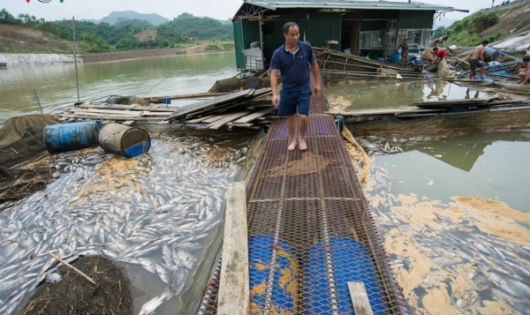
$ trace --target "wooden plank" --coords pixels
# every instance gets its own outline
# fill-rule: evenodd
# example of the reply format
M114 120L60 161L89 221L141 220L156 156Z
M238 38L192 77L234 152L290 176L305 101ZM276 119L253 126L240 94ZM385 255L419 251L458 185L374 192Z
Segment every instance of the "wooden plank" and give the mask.
M255 90L249 89L247 94L235 99L230 100L232 101L218 103L213 106L209 106L202 108L197 109L185 115L186 119L193 119L194 116L208 114L224 112L240 107L247 108L254 101L258 98L271 92L271 88L262 88L264 89ZM180 119L183 117L179 117ZM188 106L194 106L193 105Z
M176 99L174 100L183 99L198 98L209 97L213 97L220 96L228 94L224 92L205 92L203 93L185 94L169 96L167 96L147 97L146 99L154 103L159 103L164 101L164 99Z
M249 128L254 126L254 124L250 123L240 123L229 122L229 123L225 124L229 126L238 127Z
M210 124L214 122L218 121L227 117L231 116L231 114L223 114L221 115L210 115L210 117L209 118L204 120L203 122L206 123Z
M166 112L162 112L140 111L118 110L96 109L71 109L73 110L69 110L69 112L76 113L92 113L101 114L99 113L108 114L124 115L141 116L169 116L170 113Z
M168 117L145 117L125 115L116 115L89 113L77 113L79 114L71 113L62 113L57 116L72 118L86 118L102 120L123 120L146 121L159 121L166 120Z
M211 118L217 115L208 115L206 116L200 117L198 118L185 121L187 123L193 124L196 123L200 123L207 119Z
M443 100L436 101L420 102L411 104L411 106L414 106L426 108L433 108L437 107L444 108L448 108L456 106L491 106L492 102L497 98L490 98L488 99L465 99Z
M363 282L357 281L348 282L348 286L351 299L354 310L356 315L373 315L373 312L367 294L365 287Z
M73 108L77 108L100 109L130 110L139 111L145 111L143 110L162 112L175 112L180 108L165 106L154 106L134 105L112 104L89 104L85 103Z
M271 107L258 111L246 116L240 118L232 122L237 123L247 123L274 111L276 109L275 108L271 106Z
M428 109L409 107L400 107L398 108L385 108L373 109L357 110L345 112L340 112L336 113L330 112L332 114L339 114L345 116L359 116L382 115L395 115L413 113L428 113L441 112L446 110L444 109Z
M218 129L222 126L240 117L244 116L248 114L248 112L244 111L246 112L238 112L230 114L225 117L214 122L208 125L208 128L211 129Z
M242 315L249 314L250 308L249 279L248 252L248 239L246 197L245 182L237 182L229 185L226 196L227 203L226 207L223 242L221 271L218 296L217 314L226 315L240 314Z
M111 115L127 117L140 117L141 112L137 111L115 111L97 110L93 111L89 110L74 110L72 111L67 111L67 113L75 115Z
M241 91L237 92L228 94L223 96L214 98L210 100L188 105L183 107L178 111L170 116L169 119L175 119L186 116L188 114L206 109L207 108L211 108L221 104L233 101L237 99L246 97L250 93L254 90L251 89Z

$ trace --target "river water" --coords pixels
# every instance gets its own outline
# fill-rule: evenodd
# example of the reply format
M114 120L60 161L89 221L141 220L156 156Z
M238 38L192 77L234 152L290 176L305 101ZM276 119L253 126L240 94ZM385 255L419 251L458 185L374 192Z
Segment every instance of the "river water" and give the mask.
M140 97L174 95L206 92L216 80L226 78L237 74L235 67L235 56L231 52L221 54L185 55L178 55L171 57L124 61L109 63L89 64L79 65L78 72L79 95L81 101L92 100L111 95L134 96ZM47 113L59 107L72 104L77 101L76 76L74 64L55 64L43 66L25 66L0 70L0 124L9 118L24 113L40 113L39 101L44 112Z
M41 279L38 273L45 267L56 268L47 253L52 252L72 260L80 255L102 254L125 265L134 287L136 312L147 301L166 292L171 297L156 311L160 314L173 314L177 310L188 312L196 307L207 275L195 274L213 259L224 207L224 194L229 183L247 175L260 135L252 132L243 134L190 132L148 125L153 141L150 153L127 161L95 149L49 156L45 162L56 166L56 180L44 190L16 203L2 205L0 215L0 289L1 313L12 313L25 303ZM525 314L530 308L530 229L530 130L517 130L508 132L500 131L402 143L399 152L392 154L375 153L371 155L372 165L368 182L364 187L366 196L383 233L385 246L407 301L416 314ZM236 75L234 54L180 55L172 57L98 64L81 65L79 69L80 100L98 99L112 94L143 96L177 95L207 91L216 80ZM74 66L69 64L0 70L0 123L16 115L39 112L36 94L45 114L77 100ZM492 96L493 92L466 88L441 82L384 83L344 81L327 84L326 93L332 106L345 110L356 108L389 107L433 99ZM377 142L378 134L363 140Z

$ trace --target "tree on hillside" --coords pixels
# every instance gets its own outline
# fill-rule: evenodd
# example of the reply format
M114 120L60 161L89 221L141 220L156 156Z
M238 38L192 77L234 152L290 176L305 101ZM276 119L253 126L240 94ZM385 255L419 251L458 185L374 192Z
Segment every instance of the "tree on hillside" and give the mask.
M80 41L84 51L89 52L87 53L107 52L112 50L112 47L100 37L95 34L91 33L85 33L87 32L83 33L79 36L79 41Z
M2 9L0 12L0 24L20 24L20 21L19 21L5 9Z
M27 26L36 26L40 23L44 22L44 19L38 19L34 16L30 16L29 14L19 14L17 18L19 18L17 19L23 22L21 23Z
M144 20L130 19L122 19L114 25L115 29L121 32L129 32L138 33L145 30L150 29L156 29L153 25L148 22Z
M160 25L157 29L157 41L160 47L174 47L176 43L181 43L190 42L189 38L185 37L182 33L173 28L167 23Z
M186 12L170 22L162 24L157 28L147 21L138 19L130 19L122 20L113 25L106 23L97 23L80 20L75 22L76 37L79 42L81 50L85 52L99 52L117 50L126 50L143 48L174 47L178 44L191 42L191 38L199 40L231 40L233 36L231 23L227 21L220 21L205 17L196 17ZM36 29L46 33L50 33L62 39L69 41L73 40L72 20L48 21L36 18L27 14L21 14L16 18L3 8L0 12L0 23L7 24L17 24Z
M200 40L207 40L214 39L229 40L233 39L232 26L228 24L224 24L217 20L206 17L195 17L188 13L183 13L172 21L162 25L167 25L172 28L181 33L186 37L193 38Z

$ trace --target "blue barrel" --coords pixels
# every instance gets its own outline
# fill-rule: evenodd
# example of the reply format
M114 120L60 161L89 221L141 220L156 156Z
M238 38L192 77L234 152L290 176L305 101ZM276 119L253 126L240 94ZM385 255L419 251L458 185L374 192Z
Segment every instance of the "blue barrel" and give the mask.
M390 58L391 63L399 63L401 61L401 57L399 53L396 52L392 54Z
M288 245L286 241L281 240L276 243L276 251L277 255L275 265L270 314L295 314L298 306L299 267L296 258L295 251ZM249 238L249 277L251 304L250 306L251 314L265 314L266 290L270 272L270 266L274 245L274 238L271 236L257 235Z
M492 47L487 47L485 48L484 49L484 59L493 61L494 60L500 55L500 52L496 49Z
M104 126L99 133L98 140L101 147L107 151L120 154L128 158L130 158L148 152L151 146L151 140L148 132L141 128L127 126L115 123L111 123Z
M43 128L43 139L46 147L49 152L61 152L75 150L89 147L97 145L98 141L98 133L101 127L100 121L87 121L85 122L80 122L48 125Z
M336 290L335 293L339 314L355 315L348 287L348 282L355 281L361 281L365 286L373 313L379 315L386 315L385 304L378 277L370 254L360 242L347 238L331 238L330 243L331 261ZM326 257L326 247L323 241L309 249L309 260L306 266L304 285L305 289L304 304L304 314L317 314L321 315L328 314L332 314L332 309L330 288L329 281L329 270Z

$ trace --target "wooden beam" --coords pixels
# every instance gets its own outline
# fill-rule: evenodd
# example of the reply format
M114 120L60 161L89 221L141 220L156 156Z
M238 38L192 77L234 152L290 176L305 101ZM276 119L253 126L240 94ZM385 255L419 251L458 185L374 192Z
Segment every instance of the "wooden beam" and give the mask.
M174 100L180 99L199 98L212 97L221 96L226 94L228 93L222 92L223 93L213 92L207 92L203 93L185 94L169 96L147 97L145 98L151 102L156 103L164 102L162 101L165 99L176 99Z
M430 109L414 107L401 107L397 108L387 108L365 109L343 112L326 112L332 114L339 114L343 116L354 117L361 116L384 115L397 115L402 114L425 113L429 113L442 112L446 109L439 108L435 109L435 108Z
M215 116L216 115L209 115L205 116L189 120L186 120L185 123L187 123L192 124L205 122L205 120L209 119Z
M91 119L110 120L117 120L124 121L122 120L147 121L159 121L166 120L167 117L144 117L128 115L113 115L107 114L85 113L62 113L57 116L70 118L74 118L78 119L83 118Z
M208 118L202 121L205 123L210 124L211 124L215 122L230 116L232 114L218 114L216 115L210 115L212 116Z
M229 185L226 198L227 202L225 217L221 272L219 286L217 314L224 315L230 315L237 314L244 315L249 314L250 308L249 279L248 252L248 239L247 220L246 197L245 182L237 182Z
M348 282L348 286L353 307L356 315L373 315L373 312L367 294L365 287L363 282L352 281Z
M86 113L91 114L106 114L125 115L129 115L134 117L137 116L168 116L171 114L167 112L138 111L123 110L101 109L93 109L79 108L71 109L66 111L73 113L78 113L82 114Z
M228 114L223 118L216 121L208 125L208 128L211 129L218 129L229 122L230 122L248 114L248 112L244 111L246 112L239 112Z
M249 128L254 126L254 124L250 123L238 123L230 122L226 124L229 126L236 127Z
M148 110L146 111L168 112L174 112L178 110L178 107L162 106L127 105L119 104L95 104L85 103L73 108L97 109L128 110L141 111Z
M238 124L241 123L247 123L256 119L272 112L276 109L271 105L270 107L262 110L240 118L234 121L234 123Z
M214 98L209 100L188 105L181 108L177 112L172 114L168 119L177 119L185 116L190 113L203 111L207 109L215 108L218 105L224 104L226 103L235 101L237 99L242 99L246 97L251 93L253 93L253 89L249 89L241 91Z

